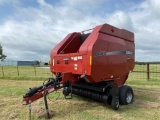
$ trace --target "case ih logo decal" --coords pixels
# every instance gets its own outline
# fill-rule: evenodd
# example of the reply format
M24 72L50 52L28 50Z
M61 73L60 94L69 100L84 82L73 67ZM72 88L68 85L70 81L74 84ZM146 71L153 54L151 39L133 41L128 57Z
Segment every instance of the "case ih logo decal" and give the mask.
M112 52L100 51L101 52L96 52L95 51L94 56L102 56L115 55L125 54L130 55L134 55L134 52L128 51L116 51Z

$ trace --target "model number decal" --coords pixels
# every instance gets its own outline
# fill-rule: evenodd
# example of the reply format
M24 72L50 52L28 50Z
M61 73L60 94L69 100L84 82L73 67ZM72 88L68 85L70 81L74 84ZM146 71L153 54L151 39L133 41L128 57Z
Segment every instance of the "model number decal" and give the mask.
M95 51L94 56L102 56L115 55L125 54L130 55L134 55L134 52L130 51L115 51L111 52L101 51L100 52L96 52Z

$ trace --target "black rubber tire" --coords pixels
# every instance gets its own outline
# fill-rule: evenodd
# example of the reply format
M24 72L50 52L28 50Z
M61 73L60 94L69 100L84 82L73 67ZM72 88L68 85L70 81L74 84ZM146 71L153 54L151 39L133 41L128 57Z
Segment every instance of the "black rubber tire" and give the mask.
M119 90L119 100L121 105L127 105L132 103L134 98L134 96L132 88L130 86L124 85L125 86L121 86Z
M119 101L118 97L113 97L111 102L111 106L114 110L118 110L119 108Z
M67 96L71 93L69 88L64 88L62 92L64 96Z

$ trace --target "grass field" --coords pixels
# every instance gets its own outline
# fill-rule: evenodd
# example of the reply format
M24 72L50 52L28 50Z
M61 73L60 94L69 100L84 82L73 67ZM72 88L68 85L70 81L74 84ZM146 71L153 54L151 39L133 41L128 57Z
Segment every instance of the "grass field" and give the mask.
M49 67L43 67L27 66L0 66L0 79L5 79L9 80L7 79L16 80L42 80L46 79L50 77L53 77L53 74L51 74ZM147 80L147 73L145 73L147 70L147 65L135 65L135 67L134 71L142 71L142 73L137 72L133 74L132 73L130 77L131 81L133 79L139 80L143 79ZM159 72L159 73L150 73L150 78L153 79L159 79L160 77L160 68L160 64L151 64L150 67L150 72Z
M117 111L112 110L112 109L108 104L107 106L102 103L95 102L95 101L84 98L74 95L73 99L65 100L60 90L56 93L50 93L49 97L51 101L48 100L50 113L52 116L51 120L152 120L159 120L160 116L160 78L157 77L148 81L145 79L137 79L133 78L138 76L133 73L132 72L126 84L131 86L134 90L135 98L133 104L125 106L120 106L120 109ZM34 74L32 80L32 76L28 79L24 80L20 80L20 78L14 78L18 80L7 80L7 76L5 79L0 79L1 84L0 85L0 120L28 120L29 118L28 106L22 106L22 97L26 92L28 88L36 86L41 85L43 81L41 79L47 77L47 75L45 76L39 77L40 79L36 81ZM43 98L32 103L32 120L42 120L46 119L46 116L44 106ZM60 92L59 100L56 99ZM13 77L9 78L10 79ZM28 77L23 77L26 78Z
M27 66L17 66L19 67L15 66L0 66L0 79L4 79L19 80L43 80L50 77L53 77L53 74L51 74L49 67L43 67Z

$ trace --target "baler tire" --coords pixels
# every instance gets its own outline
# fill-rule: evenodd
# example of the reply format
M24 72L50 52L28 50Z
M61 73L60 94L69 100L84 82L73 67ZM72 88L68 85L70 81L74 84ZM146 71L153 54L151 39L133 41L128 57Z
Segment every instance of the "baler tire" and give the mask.
M133 101L134 96L132 88L130 86L124 85L125 86L121 86L119 90L119 100L121 105L127 105L132 103Z
M114 110L118 110L119 108L119 99L117 97L113 97L111 102L111 106Z
M71 93L67 87L66 89L64 88L62 92L64 96L67 96Z

